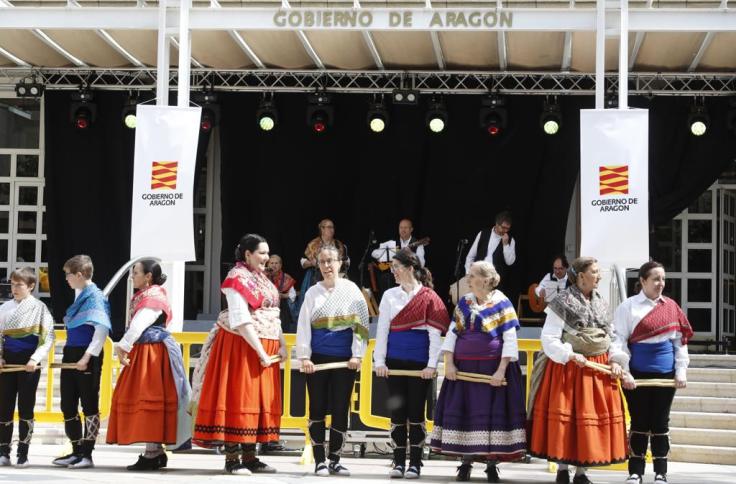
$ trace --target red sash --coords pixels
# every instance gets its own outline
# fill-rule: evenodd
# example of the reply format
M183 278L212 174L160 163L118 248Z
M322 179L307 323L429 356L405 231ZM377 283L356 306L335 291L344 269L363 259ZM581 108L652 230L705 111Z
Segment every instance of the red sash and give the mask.
M229 272L226 278L221 285L221 289L230 288L235 290L242 296L252 309L258 309L262 307L279 307L279 294L277 289L264 273L260 270L256 271L250 269L242 262L238 262L234 268Z
M163 311L166 316L165 325L168 326L172 318L172 311L168 301L166 290L162 287L157 285L153 285L135 293L131 300L130 306L131 308L131 319L141 309L145 308Z
M447 330L450 322L448 313L443 302L435 292L427 287L423 287L393 319L390 326L390 331L405 331L426 324L439 330L444 334Z
M291 276L287 274L280 270L278 273L270 275L269 278L276 287L280 293L288 293L290 289L294 286L296 282Z
M679 306L672 300L668 298L662 297L660 302L639 322L631 335L629 339L629 343L636 343L658 335L673 331L679 331L682 335L681 341L684 346L693 335L693 331L687 317Z

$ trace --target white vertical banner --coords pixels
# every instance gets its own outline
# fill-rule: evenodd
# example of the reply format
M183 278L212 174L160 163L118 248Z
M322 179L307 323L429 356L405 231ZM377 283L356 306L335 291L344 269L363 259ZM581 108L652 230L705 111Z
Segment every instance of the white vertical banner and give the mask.
M596 257L604 269L613 264L626 268L638 267L649 259L648 178L648 111L635 109L625 110L581 110L581 255Z
M193 224L193 200L194 178L201 112L201 108L139 105L137 109L131 227L131 258L143 256L154 256L166 261L190 261L195 259Z

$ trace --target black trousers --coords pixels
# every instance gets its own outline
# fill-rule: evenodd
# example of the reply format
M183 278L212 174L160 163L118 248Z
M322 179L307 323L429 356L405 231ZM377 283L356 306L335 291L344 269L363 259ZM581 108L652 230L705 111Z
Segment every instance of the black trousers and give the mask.
M645 467L645 458L648 446L651 444L654 470L655 474L667 474L667 456L670 450L669 435L669 419L671 407L675 393L675 388L647 387L642 387L631 390L624 390L631 419L629 439L629 455L628 468L630 474L644 475ZM632 376L636 379L649 379L653 378L670 379L674 378L674 372L664 373L647 373L631 370Z
M388 376L388 383L389 393L388 408L391 413L391 436L394 446L394 464L404 466L406 459L407 436L409 441L410 453L410 465L420 466L426 436L425 419L425 408L427 400L427 393L432 384L432 380L426 380L421 378L404 376ZM426 363L387 358L386 365L389 369L421 370L426 367Z
M36 393L40 377L40 371L31 372L22 371L9 373L0 373L0 456L10 456L10 448L13 431L13 416L16 406L17 398L17 407L20 419L19 426L19 442L17 452L19 456L28 454L28 449L33 432L34 410L36 399ZM6 351L3 356L6 364L21 365L26 365L33 354L33 350L21 352L12 352Z
M325 418L327 414L331 415L331 422L329 442L329 459L333 461L339 461L339 454L345 441L345 434L347 430L350 401L355 380L356 371L349 369L334 369L316 372L306 376L306 382L309 395L309 432L313 447L314 458L316 463L325 462ZM310 360L315 364L347 361L350 357L341 357L313 354Z
M99 433L100 422L99 413L99 394L102 366L103 352L97 357L91 357L86 371L69 370L65 369L61 371L60 385L61 399L61 409L64 417L65 431L72 444L74 453L90 457L94 448L95 442ZM64 346L62 363L75 363L81 359L86 351L86 347L72 347ZM85 416L84 436L79 412L80 402Z

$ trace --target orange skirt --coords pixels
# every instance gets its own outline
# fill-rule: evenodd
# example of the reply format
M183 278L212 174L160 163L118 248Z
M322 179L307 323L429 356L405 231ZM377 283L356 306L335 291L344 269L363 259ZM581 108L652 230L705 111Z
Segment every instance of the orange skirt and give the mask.
M282 413L280 368L277 363L263 369L256 353L242 337L220 329L214 340L206 369L194 427L193 440L198 445L207 447L227 443L244 443L267 442L278 440ZM278 340L260 339L264 349L269 355L277 355L281 344Z
M163 443L172 445L176 443L178 397L167 350L164 343L134 344L129 356L130 365L123 370L118 379L113 395L106 442L125 445L136 443Z
M598 466L625 461L627 456L626 424L623 404L616 380L607 375L588 368L580 368L572 362L562 365L549 360L534 403L532 419L527 434L530 440L528 448L531 455L558 462L579 466ZM586 358L590 361L608 364L608 354Z

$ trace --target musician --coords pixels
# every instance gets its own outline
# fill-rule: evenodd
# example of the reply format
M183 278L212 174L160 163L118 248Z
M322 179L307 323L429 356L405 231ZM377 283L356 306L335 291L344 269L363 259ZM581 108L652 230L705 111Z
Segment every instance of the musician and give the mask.
M399 222L398 232L399 230L399 239L391 240L386 241L380 244L378 248L372 251L372 256L376 261L381 262L390 263L394 255L400 250L408 247L411 251L415 253L420 262L422 267L426 265L424 245L412 245L418 242L416 238L412 236L414 228L411 219L405 218Z
M567 271L569 267L569 263L565 255L560 254L554 259L551 273L546 274L534 290L537 296L548 302L556 296L560 292L568 288L571 284L567 276Z
M391 259L402 249L408 249L416 255L422 267L426 266L425 251L423 246L424 239L418 241L412 234L414 229L412 221L407 218L400 220L398 229L399 233L399 238L382 242L379 247L372 251L371 255L378 263L378 269L381 271L377 278L378 290L377 298L380 299L383 293L387 290L395 286L394 277L390 270Z
M506 294L512 295L510 290L511 286L509 277L512 267L516 260L515 240L511 235L512 218L510 212L504 211L497 214L495 218L495 224L492 228L481 230L477 235L467 255L465 264L466 274L470 272L470 267L474 261L484 260L492 263L499 275L501 281L499 289Z

